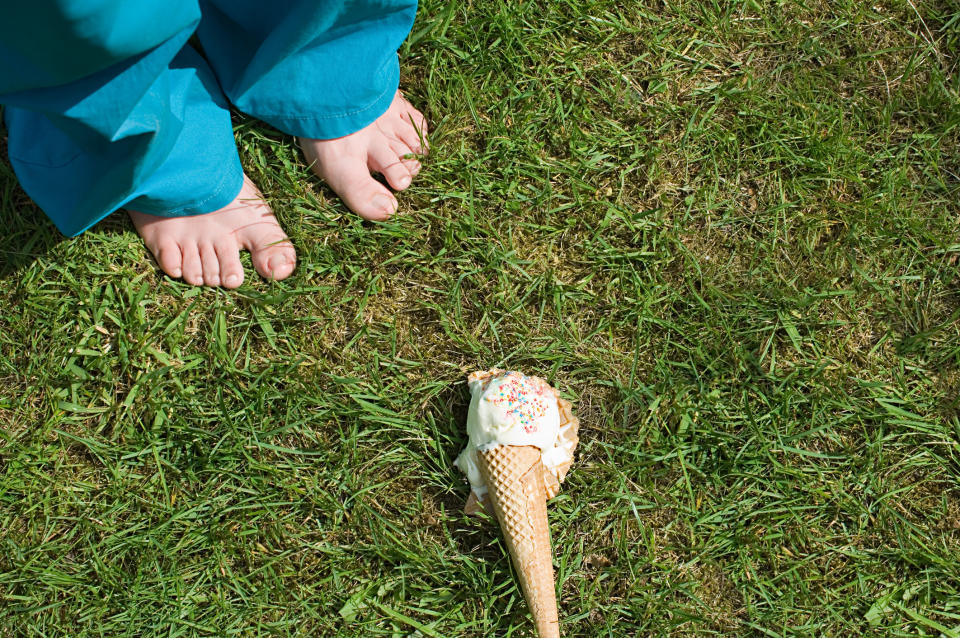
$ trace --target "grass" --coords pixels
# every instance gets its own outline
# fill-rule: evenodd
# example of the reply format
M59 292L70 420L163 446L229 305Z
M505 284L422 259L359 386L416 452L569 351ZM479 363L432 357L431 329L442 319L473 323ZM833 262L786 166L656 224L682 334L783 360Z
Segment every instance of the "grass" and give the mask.
M960 174L960 7L953 1L695 2L444 3L426 0L402 54L406 92L432 121L432 155L391 222L363 224L310 174L291 139L238 114L235 124L242 160L298 246L300 262L292 278L272 285L253 276L236 292L195 288L161 276L128 222L117 215L76 239L63 239L18 188L8 164L0 164L0 308L0 575L0 636L529 636L531 625L495 525L461 514L468 488L451 463L465 441L466 371L498 365L542 374L574 401L583 426L578 462L550 511L563 633L569 636L960 636L960 308L958 286Z

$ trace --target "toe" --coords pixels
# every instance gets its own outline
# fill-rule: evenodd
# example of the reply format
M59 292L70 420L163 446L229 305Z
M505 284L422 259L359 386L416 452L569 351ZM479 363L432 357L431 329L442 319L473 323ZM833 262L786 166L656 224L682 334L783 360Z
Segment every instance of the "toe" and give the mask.
M403 123L398 128L397 133L408 145L418 153L426 154L429 149L429 145L427 141L428 131L428 127L426 119L421 112L412 106L409 101L401 96L402 111L401 109Z
M296 260L296 253L287 237L282 234L271 239L259 247L251 250L253 262L258 271L265 279L281 280L290 276L295 268Z
M220 273L220 265L216 251L212 243L207 241L199 244L199 251L201 262L204 284L210 286L219 286L221 282Z
M398 155L387 143L383 145L370 150L368 161L369 168L382 174L393 189L397 190L403 190L411 184L412 178L410 171Z
M296 255L291 245L284 249L271 250L271 254L268 258L266 267L269 273L268 277L278 281L285 279L291 275L295 267L296 261ZM288 244L290 240L286 240Z
M222 238L215 243L214 247L220 267L220 279L221 283L225 288L232 289L239 287L242 283L244 278L243 268L239 258L239 249L233 237Z
M182 266L182 275L184 280L192 285L203 285L203 274L202 263L199 252L199 248L195 242L186 242L180 245L183 257Z
M395 126L394 135L414 152L420 154L426 154L428 150L428 146L426 138L426 130L425 125L421 128L416 127L409 119L405 118L403 122L401 122Z
M416 158L412 150L405 144L401 141L397 140L391 140L390 144L391 148L399 158L402 163L413 178L421 171L421 164Z
M182 255L180 247L175 241L170 239L162 241L154 252L157 261L163 271L172 278L180 278L182 275Z
M296 254L291 242L271 215L269 220L265 220L260 223L251 225L243 229L239 236L243 246L250 251L253 264L262 277L269 279L280 280L287 278L293 271L296 263Z
M324 172L324 176L329 185L344 201L350 209L366 219L379 221L386 219L397 210L397 201L389 190L372 178L367 167L359 157L351 157L331 164Z

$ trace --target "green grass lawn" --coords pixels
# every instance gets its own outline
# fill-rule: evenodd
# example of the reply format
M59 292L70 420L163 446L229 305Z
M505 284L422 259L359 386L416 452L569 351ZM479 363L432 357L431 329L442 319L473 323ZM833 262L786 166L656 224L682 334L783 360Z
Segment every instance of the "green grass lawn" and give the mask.
M545 376L574 402L582 424L578 461L550 511L563 634L570 636L960 636L960 60L960 7L955 0L789 1L587 0L513 3L425 1L401 57L405 92L431 121L432 154L390 223L361 223L311 174L290 138L241 115L234 120L242 160L299 248L298 270L284 283L264 283L247 263L247 283L236 292L195 288L161 275L125 217L114 216L78 238L63 238L23 194L4 159L0 175L0 636L531 636L531 625L495 523L462 515L468 486L451 463L465 442L466 372L499 365Z

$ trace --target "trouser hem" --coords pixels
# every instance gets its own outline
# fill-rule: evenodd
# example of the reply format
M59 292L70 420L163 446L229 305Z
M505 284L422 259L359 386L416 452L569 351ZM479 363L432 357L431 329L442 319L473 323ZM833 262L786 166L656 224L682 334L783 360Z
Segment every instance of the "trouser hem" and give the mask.
M385 89L373 100L361 108L347 110L338 113L286 114L269 114L260 112L255 109L244 110L241 106L237 109L267 123L286 134L304 138L319 139L333 139L343 137L359 131L375 121L388 110L399 87L399 66L394 59L392 73L385 83Z
M222 178L213 192L202 199L172 208L152 205L147 200L141 204L136 203L140 196L119 207L126 210L132 210L162 217L183 217L210 213L225 207L236 198L243 186L243 171L239 166L230 168Z

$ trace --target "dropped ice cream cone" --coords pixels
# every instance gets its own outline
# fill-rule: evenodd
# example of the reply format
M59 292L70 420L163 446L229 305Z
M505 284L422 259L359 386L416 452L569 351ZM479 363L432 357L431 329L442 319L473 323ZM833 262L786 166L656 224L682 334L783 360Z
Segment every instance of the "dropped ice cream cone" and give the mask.
M470 442L455 462L469 477L472 488L465 510L469 515L485 510L499 520L523 593L535 622L540 638L559 638L558 613L552 566L552 550L545 502L556 495L573 461L573 454L578 442L579 422L572 412L571 404L558 396L556 391L541 379L503 370L471 373L469 383L473 394L467 424Z
M535 623L540 638L560 638L552 562L552 547L550 538L540 449L532 446L500 446L479 453L479 467L488 487L493 509L499 521L526 601Z
M571 402L557 396L556 391L539 378L529 377L547 388L555 399L559 418L557 435L551 446L543 452L542 462L544 488L547 500L554 498L559 492L560 487L573 462L574 454L579 441L579 419L573 414ZM466 502L464 510L466 514L473 515L485 511L492 515L489 495L480 479L477 466L472 458L470 446L457 459L456 464L466 473L473 487ZM496 369L483 372L474 372L469 377L470 385L485 389L494 378L508 374L515 374Z

